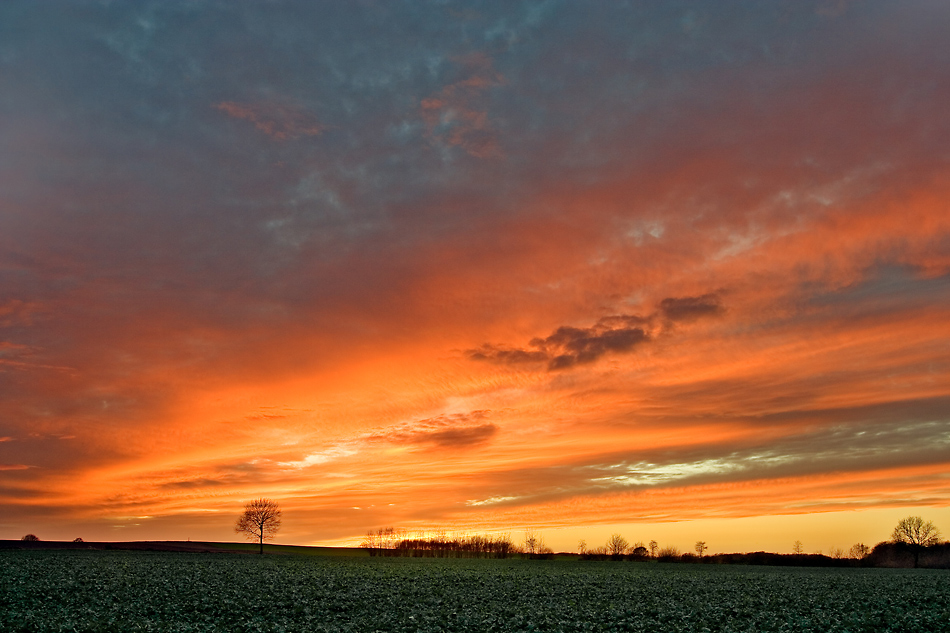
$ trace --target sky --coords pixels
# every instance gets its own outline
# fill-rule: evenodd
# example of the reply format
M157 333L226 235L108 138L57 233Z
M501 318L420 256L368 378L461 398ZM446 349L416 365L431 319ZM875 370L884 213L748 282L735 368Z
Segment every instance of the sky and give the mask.
M367 531L390 525L412 533L540 535L556 551L596 546L613 533L687 551L700 539L714 552L791 550L796 539L811 553L886 540L899 519L918 514L950 533L950 52L950 4L939 0L578 2L572 1L4 1L0 13L0 538L240 541L233 526L246 500L276 499L284 511L279 543L307 545L357 544Z

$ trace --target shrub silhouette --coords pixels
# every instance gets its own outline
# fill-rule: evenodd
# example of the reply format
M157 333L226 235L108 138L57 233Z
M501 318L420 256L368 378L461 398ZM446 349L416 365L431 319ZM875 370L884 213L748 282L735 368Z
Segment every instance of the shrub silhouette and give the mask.
M668 546L660 549L657 554L658 559L663 562L673 562L679 560L680 556L678 548L674 546Z

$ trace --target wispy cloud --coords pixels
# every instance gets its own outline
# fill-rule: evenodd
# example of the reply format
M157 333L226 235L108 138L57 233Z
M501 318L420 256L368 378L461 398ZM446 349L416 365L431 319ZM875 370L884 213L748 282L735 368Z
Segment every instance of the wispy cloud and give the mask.
M276 466L286 469L304 469L332 464L337 467L339 462L346 460L351 464L361 464L360 460L380 459L379 452L391 449L413 449L464 450L487 444L495 438L500 428L488 420L489 411L473 411L465 414L449 414L383 427L342 440L322 449L305 455L302 459L290 461L277 461ZM342 477L353 477L352 473L336 473Z
M509 502L516 500L519 497L513 496L498 496L480 500L468 500L466 504L473 507L486 506L492 506Z
M29 325L33 322L34 317L41 309L40 304L33 302L29 302L18 299L11 299L0 303L0 327L11 327L17 325Z
M403 424L376 431L364 436L367 441L409 445L430 445L441 448L465 448L485 443L492 439L499 430L498 426L486 420L489 416L489 411L474 411L466 414L448 414Z
M298 469L306 468L316 465L320 465L357 454L358 450L354 447L342 446L333 446L333 447L320 451L306 455L303 459L297 461L279 462L278 465L285 468Z
M426 127L426 135L433 143L449 147L457 147L476 158L498 158L503 154L487 111L483 109L487 101L483 94L493 87L505 84L504 77L494 69L491 58L482 53L476 53L458 60L463 77L443 87L438 93L423 99L420 104L421 114Z
M252 123L256 129L276 140L292 140L304 137L318 136L325 131L325 126L321 125L315 117L300 107L285 105L273 102L251 103L240 103L232 101L223 101L214 105L214 108L234 118Z

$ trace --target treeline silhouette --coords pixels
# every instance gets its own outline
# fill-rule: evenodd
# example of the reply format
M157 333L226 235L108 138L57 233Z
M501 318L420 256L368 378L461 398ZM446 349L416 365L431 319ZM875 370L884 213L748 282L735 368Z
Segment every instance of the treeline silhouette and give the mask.
M431 536L418 536L412 537L392 527L369 531L360 546L367 550L370 556L397 556L447 558L504 558L521 553L521 549L517 547L508 535L487 536L483 535L449 536L444 532L438 532Z
M707 549L706 541L698 541L695 548L697 553L682 553L674 546L660 547L656 541L638 542L631 545L619 534L612 535L605 545L588 550L585 540L579 543L580 553L563 553L558 556L590 561L612 561L790 566L833 567L913 567L950 569L950 542L937 540L938 531L930 524L923 525L933 528L926 539L914 538L909 542L899 539L897 530L893 540L882 542L871 548L859 542L847 551L834 547L828 555L803 553L800 541L796 541L791 554L764 552L704 554ZM555 553L545 545L541 535L533 531L526 531L523 545L516 544L508 534L491 536L479 535L450 536L442 529L428 536L410 536L408 532L391 527L368 531L360 546L372 556L450 558L499 558L520 557L534 559L554 559Z
M900 542L884 541L866 551L844 555L839 552L832 555L799 553L783 554L761 551L746 553L730 553L701 556L691 553L680 553L674 548L661 548L653 554L639 547L625 553L610 553L601 548L579 554L578 559L600 561L613 560L617 561L719 564L733 564L785 566L840 567L876 567L899 568L915 567L937 569L950 569L950 542L941 542L927 547Z
M901 542L889 542L880 543L876 545L866 559L869 566L882 567L913 567L950 569L950 541L942 542L927 546L918 546Z

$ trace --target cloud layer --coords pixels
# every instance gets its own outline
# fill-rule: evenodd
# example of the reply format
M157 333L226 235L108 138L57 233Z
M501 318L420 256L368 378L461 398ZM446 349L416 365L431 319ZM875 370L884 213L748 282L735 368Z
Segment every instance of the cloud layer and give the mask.
M4 537L83 538L232 538L233 515L247 498L274 496L287 508L286 542L340 542L382 525L512 530L891 508L947 508L945 445L950 434L950 230L946 103L950 94L949 9L937 2L689 2L585 5L573 3L236 3L188 2L0 4L0 411L0 531Z

